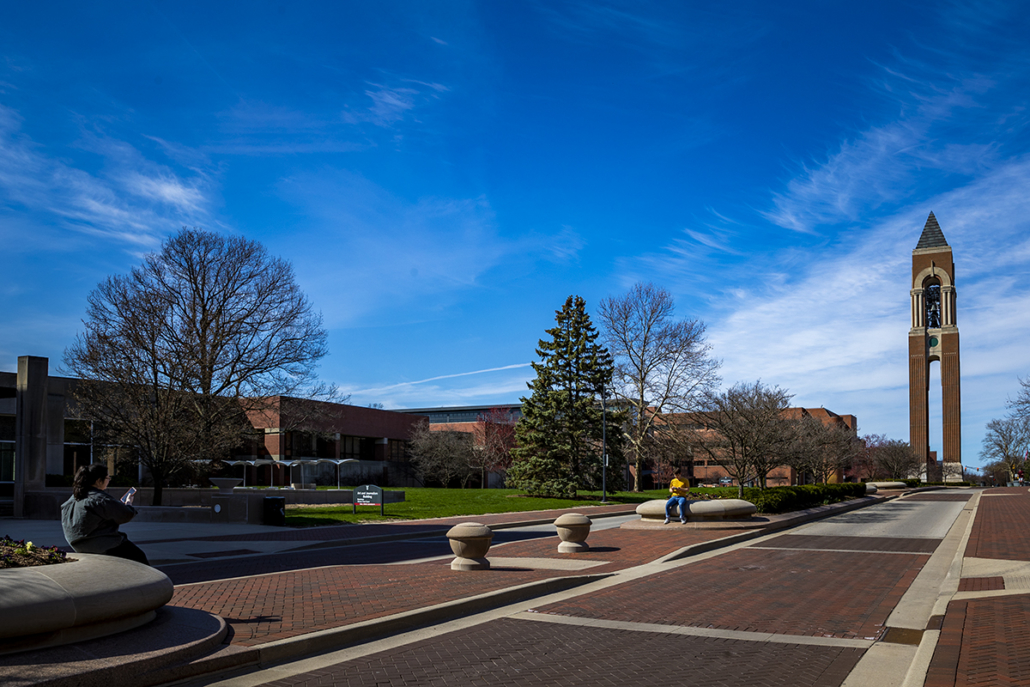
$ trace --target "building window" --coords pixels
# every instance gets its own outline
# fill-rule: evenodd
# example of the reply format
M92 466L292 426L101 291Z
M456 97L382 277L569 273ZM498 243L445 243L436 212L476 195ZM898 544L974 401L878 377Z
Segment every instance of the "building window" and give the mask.
M389 453L388 460L401 462L407 460L407 441L390 439L388 443Z
M0 482L14 482L15 416L0 416ZM0 497L13 496L13 487L0 486Z
M14 448L15 444L11 442L0 441L0 482L13 482L14 478L14 461L15 455Z
M342 436L340 440L341 451L340 455L340 459L375 460L374 440L364 437Z

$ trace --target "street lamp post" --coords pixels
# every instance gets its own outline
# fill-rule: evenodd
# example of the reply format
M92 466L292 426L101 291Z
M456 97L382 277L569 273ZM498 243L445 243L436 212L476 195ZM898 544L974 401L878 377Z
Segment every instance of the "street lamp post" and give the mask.
M603 385L601 388L602 412L602 499L601 503L607 503L606 498L606 469L608 462L608 457L606 439L606 399L605 388Z

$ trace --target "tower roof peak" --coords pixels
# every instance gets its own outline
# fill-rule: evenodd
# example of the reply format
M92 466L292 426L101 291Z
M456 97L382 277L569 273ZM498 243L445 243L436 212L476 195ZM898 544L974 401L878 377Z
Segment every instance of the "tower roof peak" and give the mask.
M928 248L947 247L948 244L933 212L931 211L927 219L923 230L915 250Z

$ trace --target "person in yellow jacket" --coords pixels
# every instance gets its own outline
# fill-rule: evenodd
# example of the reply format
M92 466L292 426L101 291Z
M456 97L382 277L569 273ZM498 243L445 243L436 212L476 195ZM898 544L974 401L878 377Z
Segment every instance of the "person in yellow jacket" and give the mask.
M689 496L689 483L682 479L682 472L681 468L677 466L674 470L672 481L671 479L669 490L671 495L666 504L665 508L666 516L664 524L669 524L671 515L670 510L673 505L677 505L680 522L686 524L686 519L685 515L687 496Z

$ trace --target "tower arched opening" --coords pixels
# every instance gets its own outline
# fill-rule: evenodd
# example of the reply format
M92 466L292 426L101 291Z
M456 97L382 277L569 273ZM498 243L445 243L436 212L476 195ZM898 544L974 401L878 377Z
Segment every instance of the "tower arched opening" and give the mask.
M927 328L934 329L940 329L942 325L941 296L941 283L938 277L931 277L924 282L923 287L924 292L923 299L925 311L924 323Z

